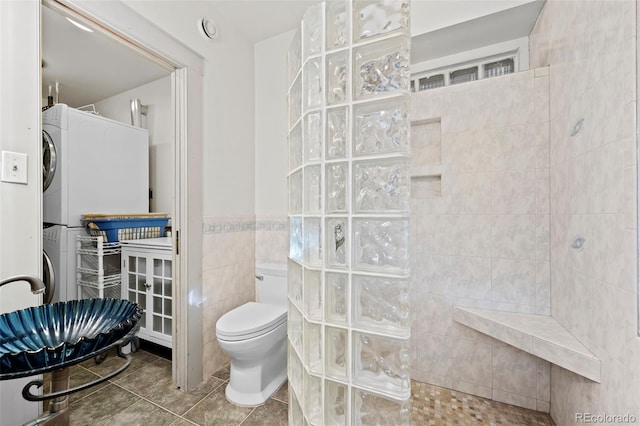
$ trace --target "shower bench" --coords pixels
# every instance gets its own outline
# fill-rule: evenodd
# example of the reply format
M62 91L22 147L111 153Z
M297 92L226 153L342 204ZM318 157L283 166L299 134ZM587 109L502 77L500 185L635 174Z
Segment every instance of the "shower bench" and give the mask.
M518 313L458 306L453 306L453 319L457 322L559 366L598 383L601 381L600 360L595 356L560 323L550 316Z

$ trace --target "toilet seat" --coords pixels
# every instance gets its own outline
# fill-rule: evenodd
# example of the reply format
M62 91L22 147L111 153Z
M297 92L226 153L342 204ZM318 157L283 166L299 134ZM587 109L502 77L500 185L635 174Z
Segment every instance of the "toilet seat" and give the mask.
M224 314L216 323L216 333L218 338L222 340L233 341L247 340L265 334L281 325L285 323L287 319L287 308L281 306L252 302L248 302Z

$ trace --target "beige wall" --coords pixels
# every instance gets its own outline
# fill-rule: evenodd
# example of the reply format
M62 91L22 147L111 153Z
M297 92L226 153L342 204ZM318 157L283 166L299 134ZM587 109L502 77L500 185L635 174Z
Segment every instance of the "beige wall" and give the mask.
M288 159L287 138L287 60L288 49L295 31L290 31L256 43L254 48L255 56L254 82L255 86L255 189L256 230L255 255L257 263L286 263L288 255L287 184Z
M602 384L595 383L556 366L551 369L551 414L558 425L575 424L575 413L622 415L629 413L640 419L640 340L637 335L636 150L636 1L585 1L577 2L548 0L531 34L530 49L532 66L551 65L550 87L551 245L552 315L601 360ZM580 252L571 248L571 243L578 235L586 239L584 247Z
M548 67L500 77L412 94L412 167L442 168L442 177L412 178L412 221L414 241L413 278L413 352L412 378L418 380L541 411L549 411L549 363L454 322L452 318L452 306L457 305L546 315L550 313L549 244L549 103L549 82Z
M254 298L255 217L254 88L254 45L218 13L215 2L191 1L150 1L126 0L126 4L204 57L203 93L203 213L202 299L203 309L203 373L205 378L229 360L218 347L215 335L215 323L220 316L231 309ZM205 39L199 32L197 22L192 18L196 10L202 16L222 18L215 19L219 36L214 40Z

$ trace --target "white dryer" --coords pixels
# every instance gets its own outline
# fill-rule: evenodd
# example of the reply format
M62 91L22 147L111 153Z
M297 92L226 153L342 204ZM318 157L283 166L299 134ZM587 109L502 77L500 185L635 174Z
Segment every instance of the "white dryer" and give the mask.
M65 226L54 225L43 229L43 244L44 254L50 261L51 270L45 269L44 275L49 281L49 286L53 288L53 294L50 303L77 299L78 295L76 273L76 237L79 235L86 235L85 228L69 228ZM45 261L45 268L47 268L47 262Z
M149 140L147 130L111 120L92 113L70 108L62 103L43 111L43 222L51 224L66 225L70 227L82 226L81 215L87 213L147 213L149 204Z

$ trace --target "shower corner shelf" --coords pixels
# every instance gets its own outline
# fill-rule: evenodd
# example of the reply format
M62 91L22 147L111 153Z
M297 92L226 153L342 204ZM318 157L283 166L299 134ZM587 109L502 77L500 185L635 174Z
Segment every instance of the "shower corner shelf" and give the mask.
M429 166L415 167L410 169L410 178L421 178L438 177L442 177L442 165L431 165Z
M600 384L601 378L601 361L595 356L563 326L551 316L508 312L496 310L454 306L453 311L453 317L454 321L550 362Z

